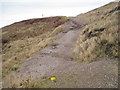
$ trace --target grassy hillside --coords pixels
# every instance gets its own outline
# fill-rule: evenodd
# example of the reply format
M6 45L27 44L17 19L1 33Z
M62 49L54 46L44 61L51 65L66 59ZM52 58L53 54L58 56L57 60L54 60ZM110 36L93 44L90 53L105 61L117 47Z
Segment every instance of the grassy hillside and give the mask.
M19 22L13 24L2 28L2 33L3 55L2 53L3 59L3 77L9 73L9 72L17 70L19 67L19 63L20 65L21 61L29 57L30 56L34 53L40 50L48 45L49 43L53 41L52 37L56 34L58 33L63 29L64 25L67 20L67 18L66 17L62 17L58 16L60 17L56 17L42 18L26 20Z
M120 7L117 2L113 2L101 7L88 12L87 13L78 15L77 17L80 18L84 19L87 23L85 27L82 32L81 32L79 37L77 41L73 52L75 56L75 58L79 60L80 61L86 62L90 62L95 61L98 57L109 56L107 57L117 58L118 56L118 14L120 11Z
M15 23L6 27L2 28L2 33L3 39L2 37L3 51L2 55L3 57L3 77L4 84L3 82L3 87L22 88L51 88L56 86L56 83L50 81L50 77L55 75L46 76L44 75L39 79L35 80L30 77L26 78L27 79L22 79L16 75L17 76L13 76L9 73L12 71L15 71L19 68L19 64L24 60L29 57L34 53L42 49L47 46L47 45L53 41L54 41L52 37L58 33L62 30L63 30L65 23L68 19L65 17L51 17L49 18L31 19ZM120 44L118 41L118 16L120 7L118 7L118 3L110 3L106 5L83 14L78 15L77 17L85 20L87 24L85 26L79 36L74 48L73 53L76 59L83 62L91 62L97 60L98 57L102 57L105 56L110 57L115 59L118 58L118 44ZM69 81L69 77L70 79L76 76L74 75L76 74L67 75L65 76L61 74L60 76L60 74L56 77L65 77L65 78L68 82L65 83L71 82L74 83L74 81ZM64 81L64 78L60 80Z

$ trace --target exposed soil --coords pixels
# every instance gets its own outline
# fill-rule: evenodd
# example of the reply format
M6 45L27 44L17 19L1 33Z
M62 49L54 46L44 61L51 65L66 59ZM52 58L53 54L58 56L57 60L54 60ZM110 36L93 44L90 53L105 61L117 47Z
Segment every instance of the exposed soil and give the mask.
M60 78L58 85L57 83L54 87L63 88L63 87L74 88L113 88L117 87L118 74L117 70L118 70L117 64L118 62L114 60L106 58L101 59L97 61L88 64L86 63L82 63L76 62L73 57L72 52L74 45L82 29L82 25L83 27L85 23L81 19L75 18L70 18L63 31L58 34L54 37L55 41L51 44L42 50L37 53L33 55L22 63L16 73L18 75L22 78L23 76L24 78L30 76L36 79L37 78L44 75L49 75L53 73L57 73L55 74L58 75L57 79L58 78L59 80L59 75L60 76L64 74L69 76L70 74L73 75L73 78L67 77L71 79L68 80L66 77L66 79Z

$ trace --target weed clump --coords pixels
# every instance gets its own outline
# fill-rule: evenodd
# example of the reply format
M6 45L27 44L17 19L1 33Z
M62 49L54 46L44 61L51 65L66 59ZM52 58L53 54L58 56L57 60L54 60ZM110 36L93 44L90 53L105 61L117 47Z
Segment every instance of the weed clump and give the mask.
M81 14L76 17L84 19L87 23L87 24L84 28L82 32L81 32L79 37L75 45L75 47L73 51L74 57L80 61L85 62L91 62L97 60L98 57L101 57L106 56L114 58L118 58L118 27L117 16L120 11L114 8L118 7L117 6L117 3L111 3L107 5L97 9L91 11L84 14ZM113 11L110 13L109 13L112 9Z

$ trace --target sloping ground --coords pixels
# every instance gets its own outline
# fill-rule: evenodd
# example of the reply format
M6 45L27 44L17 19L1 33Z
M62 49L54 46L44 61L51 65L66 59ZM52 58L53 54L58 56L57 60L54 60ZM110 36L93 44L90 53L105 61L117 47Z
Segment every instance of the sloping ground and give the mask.
M42 18L32 19L26 20L19 22L17 22L8 26L2 28L2 33L3 31L2 35L3 37L2 39L3 45L7 43L12 41L21 40L25 38L35 37L41 35L46 32L52 31L57 27L65 23L66 21L66 17L62 17L58 16L59 17L54 17Z
M91 11L84 14L81 14L76 17L81 18L87 21L87 24L84 29L80 34L74 49L74 52L75 58L79 60L80 61L87 62L91 62L97 60L98 57L109 56L107 57L114 58L118 58L118 43L119 45L118 38L118 15L120 11L120 7L117 2L112 2L104 6Z
M56 41L47 47L31 57L31 58L27 60L23 63L18 71L22 75L26 74L24 75L26 76L31 75L33 77L39 77L41 73L42 74L46 74L50 72L50 73L55 71L55 72L58 71L63 68L63 69L69 65L69 63L67 62L65 64L65 61L70 61L73 60L72 53L72 51L71 53L74 44L78 36L80 31L78 26L77 25L72 22L74 21L70 21L69 21L67 26L66 24L65 30L54 37L56 40ZM83 22L81 21L81 23L78 23L82 25ZM32 73L34 74L29 74ZM64 66L61 66L62 65Z
M116 3L110 3L110 4L103 6L102 9L98 9L94 10L89 13L81 15L75 18L69 18L69 20L65 25L64 29L60 30L61 32L57 34L52 38L54 38L54 42L50 43L47 47L38 52L34 54L26 60L23 61L16 72L11 73L11 75L5 78L4 79L3 86L6 87L28 88L117 88L118 86L118 71L117 50L117 36L116 31L117 33L117 27L116 29L117 24L115 16L117 16L118 12L119 9L115 9L117 5ZM105 46L105 51L108 50L108 57L105 56L107 55L103 55L101 59L101 57L96 59L96 55L100 55L105 53L103 51L96 54L96 51L102 50L104 47L101 47ZM51 81L50 78L54 76L58 79L55 81ZM103 42L103 44L98 43L105 39L108 42ZM100 15L96 14L97 10L100 10ZM114 54L110 54L112 50L113 52L114 50ZM111 58L109 58L109 55L114 56ZM88 25L84 26L86 21ZM76 42L77 39L77 43L74 48L74 46ZM107 47L112 44L112 47ZM97 47L96 46L97 45L102 45L98 47ZM89 15L94 17L90 18ZM112 40L111 37L115 37ZM84 63L86 62L90 62L92 63ZM102 12L103 9L107 9L103 11ZM84 61L80 63L79 61ZM74 49L74 53L72 52ZM95 12L94 14L92 13ZM77 58L78 60L75 59Z
M117 77L118 77L118 73L117 60L115 61L111 59L105 58L99 61L93 62L88 64L86 63L80 63L73 59L72 51L75 43L79 34L82 30L83 25L84 27L84 23L81 19L75 18L70 18L69 22L66 24L64 29L61 33L57 34L54 38L57 39L51 44L37 53L33 55L28 59L23 62L20 67L17 71L12 74L14 75L4 80L4 87L23 87L21 88L27 87L31 87L36 88L34 87L45 88L99 88L117 88L118 84ZM57 78L56 82L49 81L51 76L55 76Z
M64 26L65 22L67 22L67 18L65 17L51 17L47 18L44 18L32 19L19 22L13 24L2 28L2 41L3 47L2 45L3 51L2 55L3 57L3 77L9 73L9 72L17 70L21 61L27 58L28 58L34 53L42 49L47 46L47 45L53 41L52 37L56 34L60 32Z

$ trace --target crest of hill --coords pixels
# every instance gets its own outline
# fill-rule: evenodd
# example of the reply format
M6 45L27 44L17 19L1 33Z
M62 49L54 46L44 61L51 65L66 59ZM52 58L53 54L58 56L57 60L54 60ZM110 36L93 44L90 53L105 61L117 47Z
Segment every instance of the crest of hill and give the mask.
M52 37L63 30L64 26L64 25L67 21L68 20L67 17L61 16L57 16L57 17L39 18L26 20L19 22L14 23L8 26L2 28L2 45L3 43L2 49L3 69L3 77L9 73L10 72L18 69L19 65L23 59L24 61L25 59L30 57L33 54L39 51L44 48L50 43L54 40L53 39Z
M64 24L66 21L66 17L62 17L58 16L59 17L53 17L43 18L39 18L26 20L19 22L17 22L2 28L3 44L7 42L13 41L26 38L29 37L27 38L31 37L35 37L40 35L46 32L52 31L53 30L60 25Z

